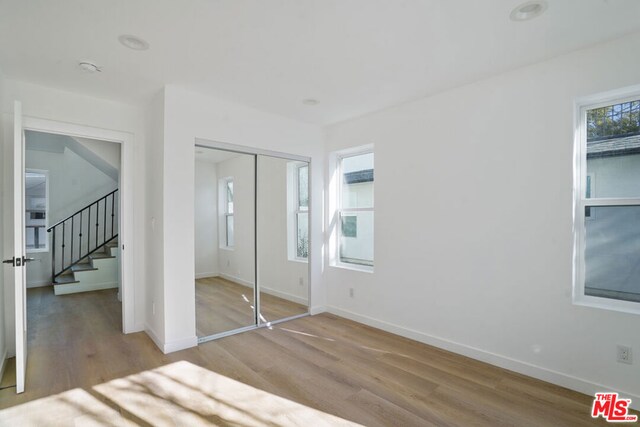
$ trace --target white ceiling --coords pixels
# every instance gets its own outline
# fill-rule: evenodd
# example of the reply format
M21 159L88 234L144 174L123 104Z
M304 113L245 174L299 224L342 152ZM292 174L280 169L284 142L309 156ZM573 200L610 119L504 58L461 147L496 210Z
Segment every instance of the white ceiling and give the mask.
M134 103L142 102L165 84L174 84L299 120L322 124L339 121L450 88L487 76L640 30L640 0L548 0L549 7L544 15L532 21L517 23L509 20L509 13L521 0L107 0L0 0L0 67L7 77ZM130 33L149 41L151 48L143 52L128 50L118 43L117 36ZM79 60L94 60L105 71L93 75L81 73L76 65ZM320 100L316 107L301 104L306 97Z

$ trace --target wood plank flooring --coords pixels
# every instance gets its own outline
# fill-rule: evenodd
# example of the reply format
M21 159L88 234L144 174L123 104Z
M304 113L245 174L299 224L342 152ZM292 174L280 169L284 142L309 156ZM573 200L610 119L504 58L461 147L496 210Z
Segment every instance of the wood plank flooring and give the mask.
M196 332L198 337L211 335L236 329L254 324L254 302L253 289L219 277L196 279ZM305 313L308 311L306 306L261 292L261 315L265 322L273 321Z
M164 356L144 333L125 335L120 334L120 307L112 290L55 297L49 287L29 290L29 355L26 393L15 395L15 389L0 390L0 418L0 425L71 425L91 422L96 425L331 425L355 423L370 426L573 426L607 424L601 419L590 418L591 397L473 360L328 314L307 317L211 342Z

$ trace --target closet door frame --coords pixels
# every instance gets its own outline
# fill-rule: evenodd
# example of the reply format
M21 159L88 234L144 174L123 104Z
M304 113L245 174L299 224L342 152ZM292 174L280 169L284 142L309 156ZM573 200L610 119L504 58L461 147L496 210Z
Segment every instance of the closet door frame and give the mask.
M239 145L204 139L196 138L195 143L196 148L214 149L254 156L254 269L255 273L254 282L254 325L247 326L198 338L198 344L245 332L308 316L310 315L312 296L311 275L312 245L311 226L313 218L313 198L311 193L312 183L312 166L310 157L303 156ZM307 272L308 293L307 298L307 312L302 314L292 316L268 322L262 322L259 315L261 310L258 256L258 165L258 156L265 156L294 161L306 162L309 167L308 185L309 189L309 242Z

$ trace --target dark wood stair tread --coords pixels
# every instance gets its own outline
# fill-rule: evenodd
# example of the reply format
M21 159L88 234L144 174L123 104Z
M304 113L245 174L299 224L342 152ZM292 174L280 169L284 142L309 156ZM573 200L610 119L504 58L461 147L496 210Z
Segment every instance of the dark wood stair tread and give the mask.
M58 284L66 284L79 283L79 281L75 279L76 278L72 275L62 275L58 277L54 280L54 285Z

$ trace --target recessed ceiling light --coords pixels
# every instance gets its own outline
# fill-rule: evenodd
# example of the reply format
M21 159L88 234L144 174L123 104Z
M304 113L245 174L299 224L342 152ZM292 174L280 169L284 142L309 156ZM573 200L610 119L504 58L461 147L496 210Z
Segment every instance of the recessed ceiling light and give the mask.
M315 99L309 98L307 99L305 99L301 102L305 105L311 106L315 106L315 105L319 104L319 101Z
M126 47L131 49L140 51L149 49L149 43L142 39L136 36L132 35L120 35L118 38L119 42Z
M81 70L86 73L94 73L103 71L97 66L97 65L90 61L80 61L78 65Z
M514 21L525 21L530 20L539 16L547 9L548 5L546 1L540 0L534 1L529 1L522 4L513 9L510 15L510 19Z

